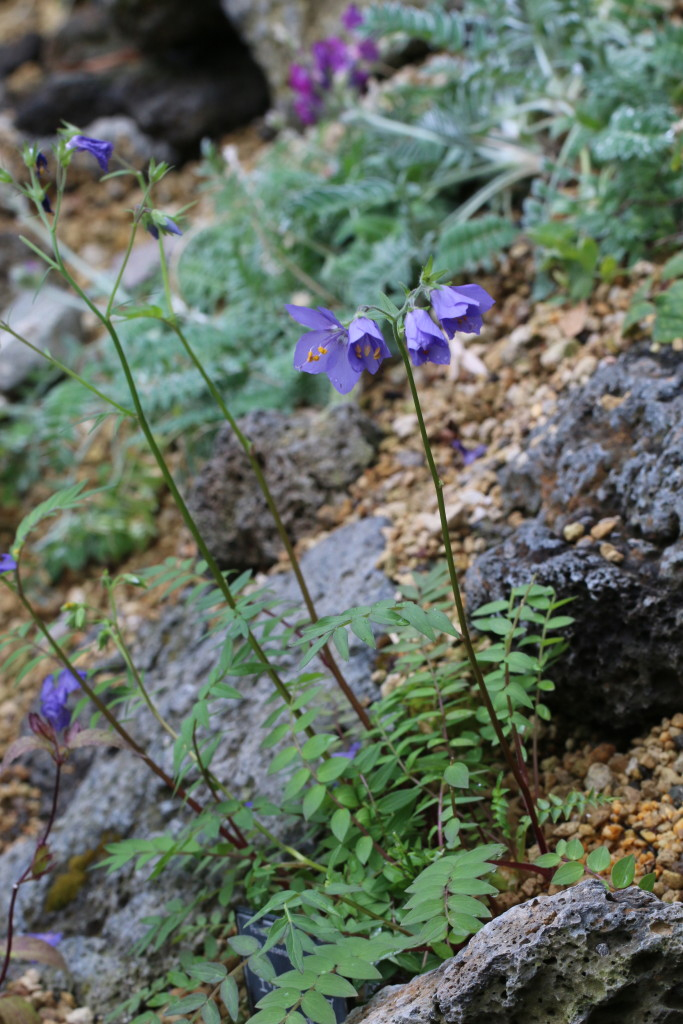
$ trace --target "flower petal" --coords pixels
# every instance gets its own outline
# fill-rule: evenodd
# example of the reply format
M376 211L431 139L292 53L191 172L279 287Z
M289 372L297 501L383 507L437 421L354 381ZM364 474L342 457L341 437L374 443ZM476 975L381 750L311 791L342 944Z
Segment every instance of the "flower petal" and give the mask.
M296 321L304 326L317 330L324 330L334 327L343 330L343 326L337 319L332 312L324 307L319 307L312 309L308 307L290 304L286 304L285 308L291 317Z

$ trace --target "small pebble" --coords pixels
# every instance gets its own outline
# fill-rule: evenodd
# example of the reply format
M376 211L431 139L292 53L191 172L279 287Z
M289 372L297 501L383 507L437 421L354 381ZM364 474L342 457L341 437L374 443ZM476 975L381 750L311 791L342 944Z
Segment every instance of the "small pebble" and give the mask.
M590 532L593 538L597 540L601 540L608 536L619 524L621 518L617 517L608 517L600 520L591 528Z
M563 529L563 535L565 540L570 543L582 537L585 532L585 526L580 522L573 522L565 525Z
M612 563L621 563L624 559L624 554L608 542L604 542L600 545L599 549L601 556Z

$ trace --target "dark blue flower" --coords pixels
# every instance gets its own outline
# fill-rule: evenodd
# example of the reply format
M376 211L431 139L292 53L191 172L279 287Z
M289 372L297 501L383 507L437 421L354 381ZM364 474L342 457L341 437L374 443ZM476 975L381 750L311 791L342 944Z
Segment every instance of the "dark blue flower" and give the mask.
M457 439L452 442L452 447L461 455L462 459L463 465L468 466L486 453L486 445L478 445L471 449L464 446L460 440Z
M108 165L113 152L113 144L110 142L78 134L72 137L66 144L66 149L74 149L88 152L95 157L98 163L104 172L108 172Z
M325 373L337 391L342 394L349 393L359 378L361 371L352 367L349 358L349 333L329 309L322 307L315 309L290 304L285 306L289 314L299 323L309 328L309 332L300 337L295 350L294 361L295 368L301 371L314 374Z
M41 712L45 719L57 730L66 729L70 723L71 713L66 706L69 693L80 688L81 684L81 678L86 678L83 672L75 675L65 668L59 673L56 683L53 674L46 677L41 687Z
M40 150L36 155L35 166L39 177L45 169L46 170L48 166L48 161L44 154Z
M152 215L145 218L145 228L155 239L159 238L160 234L165 235L171 234L179 236L184 234L172 218L166 216L161 218Z
M0 554L0 573L16 570L17 564L14 558L8 553Z
M349 345L348 356L351 366L359 373L366 369L373 374L377 371L382 360L389 357L391 353L376 323L367 317L356 317L349 326Z
M483 288L475 284L459 286L445 286L430 292L430 299L434 312L449 338L453 337L456 332L473 333L479 334L482 326L482 314L492 307L494 300Z
M413 365L417 366L427 362L432 362L440 364L449 364L451 356L450 347L442 332L433 322L426 311L422 309L414 309L407 314L405 324L406 343Z
M53 210L49 199L47 195L44 195L41 201L41 205L43 209L46 213L53 214Z

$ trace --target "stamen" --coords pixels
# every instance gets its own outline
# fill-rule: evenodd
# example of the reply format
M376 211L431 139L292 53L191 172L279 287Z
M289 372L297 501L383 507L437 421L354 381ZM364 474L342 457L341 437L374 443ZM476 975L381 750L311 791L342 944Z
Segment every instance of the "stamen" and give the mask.
M364 349L364 354L366 357L370 355L371 351L371 345L367 342Z
M328 350L328 349L322 346L318 346L318 352L322 354L327 354Z
M373 352L373 357L375 360L379 360L380 356L380 348L378 345Z
M314 354L313 350L309 350L309 352L306 361L307 362L309 363L313 361L319 361L320 357L319 355Z
M362 356L361 347L359 343L358 342L355 346L355 352L359 360Z

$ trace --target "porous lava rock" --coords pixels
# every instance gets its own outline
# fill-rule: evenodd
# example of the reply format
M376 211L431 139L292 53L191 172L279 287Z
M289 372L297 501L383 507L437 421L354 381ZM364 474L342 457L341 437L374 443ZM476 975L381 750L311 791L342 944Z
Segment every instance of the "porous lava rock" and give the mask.
M251 442L284 524L292 538L296 540L316 529L316 512L324 504L342 499L344 490L372 461L381 435L373 423L354 404L342 403L321 411L305 409L295 414L269 410L251 412L239 422L240 428ZM190 499L199 527L212 553L223 567L264 569L275 563L282 548L273 520L246 456L231 428L227 424L217 436L212 457L199 476Z
M566 715L618 731L640 727L678 709L683 681L683 647L680 642L683 614L683 356L670 350L655 354L639 350L603 362L589 382L568 395L553 418L532 433L522 454L499 470L505 512L520 511L529 517L500 544L476 558L464 584L470 609L508 594L511 587L527 584L532 579L554 587L559 596L574 598L567 610L577 620L569 633L570 648L553 670L558 689L555 699Z
M683 904L665 904L636 886L610 894L599 880L593 878L558 894L539 897L512 909L486 924L461 952L435 970L404 985L385 988L365 1008L351 1013L346 1024L601 1024L676 1024L683 1020Z

